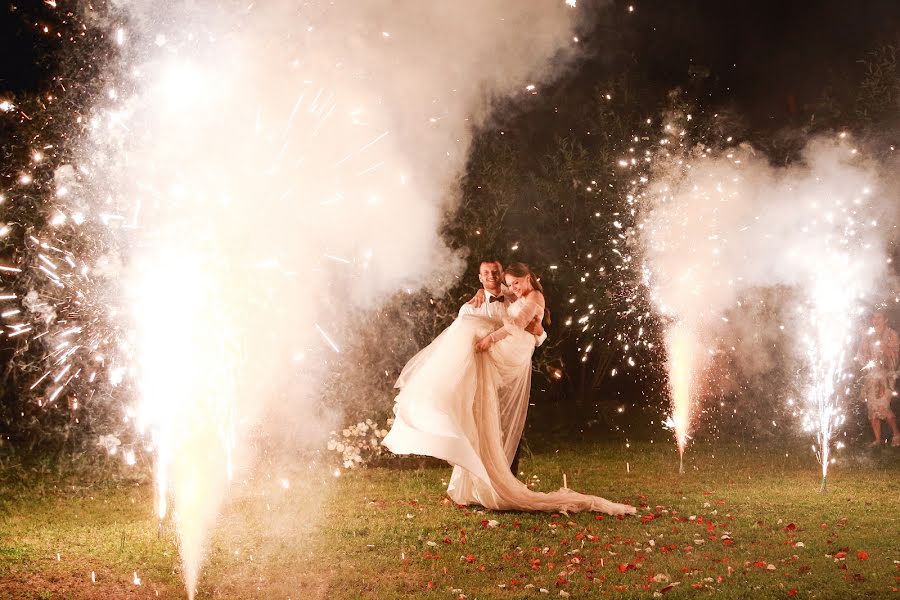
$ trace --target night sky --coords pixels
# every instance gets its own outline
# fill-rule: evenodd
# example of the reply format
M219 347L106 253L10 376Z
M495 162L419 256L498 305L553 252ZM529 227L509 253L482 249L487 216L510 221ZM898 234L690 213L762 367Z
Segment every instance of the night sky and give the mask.
M708 68L715 82L716 102L729 103L746 119L752 129L761 130L783 126L790 118L790 97L794 97L797 108L814 102L825 86L835 81L853 85L853 74L861 71L858 61L870 51L883 44L900 42L900 3L893 0L875 0L852 2L836 0L750 1L714 2L703 0L645 0L635 4L630 42L641 66L655 83L665 89L684 84L689 78L690 66Z

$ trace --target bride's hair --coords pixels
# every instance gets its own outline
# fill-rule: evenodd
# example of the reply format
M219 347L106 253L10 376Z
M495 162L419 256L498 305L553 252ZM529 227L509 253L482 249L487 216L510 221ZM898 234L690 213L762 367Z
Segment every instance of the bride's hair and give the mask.
M539 279L532 271L527 264L520 262L516 262L511 264L505 269L505 273L517 277L529 277L531 285L534 289L544 294L544 291ZM547 325L551 324L550 312L549 308L545 306L544 311L544 320Z

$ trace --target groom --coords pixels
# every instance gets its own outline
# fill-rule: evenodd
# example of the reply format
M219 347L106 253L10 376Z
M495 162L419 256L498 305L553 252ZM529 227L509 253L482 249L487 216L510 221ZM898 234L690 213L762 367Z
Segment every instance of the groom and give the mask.
M503 271L501 263L496 260L483 260L479 266L479 277L482 287L472 299L462 305L459 311L458 318L467 315L482 316L501 321L507 316L507 309L515 297L510 291L503 291L501 285L503 278ZM541 346L547 338L547 334L542 326L540 318L535 317L525 329L535 337L535 347ZM518 476L518 468L521 446L521 439L510 468L514 476Z

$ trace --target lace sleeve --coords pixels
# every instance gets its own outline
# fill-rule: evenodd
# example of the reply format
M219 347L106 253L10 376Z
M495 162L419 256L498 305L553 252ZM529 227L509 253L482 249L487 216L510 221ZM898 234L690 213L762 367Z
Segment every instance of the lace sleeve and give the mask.
M542 311L542 307L534 298L535 293L528 295L531 297L524 299L522 308L515 317L511 317L504 319L504 326L491 334L492 341L497 342L514 333L518 330L524 330L527 325Z

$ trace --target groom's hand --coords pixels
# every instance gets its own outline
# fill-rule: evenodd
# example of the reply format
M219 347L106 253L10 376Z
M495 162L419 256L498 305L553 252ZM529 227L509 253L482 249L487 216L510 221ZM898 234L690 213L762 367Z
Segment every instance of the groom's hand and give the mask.
M484 304L485 300L485 292L483 288L478 290L474 296L467 302L468 304L478 308Z
M530 323L526 326L525 330L529 333L537 337L541 336L544 332L542 325L541 320L538 316L535 316Z

